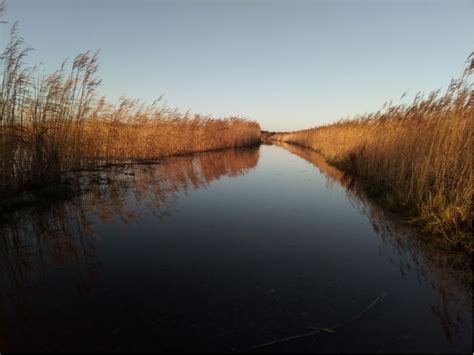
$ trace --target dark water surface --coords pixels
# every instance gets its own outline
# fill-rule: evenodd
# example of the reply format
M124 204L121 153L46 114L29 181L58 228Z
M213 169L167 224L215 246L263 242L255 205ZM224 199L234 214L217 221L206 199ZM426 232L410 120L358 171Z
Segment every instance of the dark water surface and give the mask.
M326 165L316 153L294 147L263 146L259 148L217 152L169 159L155 165L137 165L81 174L84 193L72 201L60 203L49 208L19 212L0 227L0 351L172 351L401 352L472 352L472 312L470 291L453 280L438 262L444 257L423 249L408 232L394 223L381 211L347 188L340 172ZM309 332L316 327L333 327L337 329L254 349L256 345Z

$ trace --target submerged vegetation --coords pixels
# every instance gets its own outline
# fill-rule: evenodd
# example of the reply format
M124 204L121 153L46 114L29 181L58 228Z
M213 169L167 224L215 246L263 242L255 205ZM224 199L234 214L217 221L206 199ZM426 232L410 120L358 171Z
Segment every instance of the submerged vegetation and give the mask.
M15 195L23 191L61 182L65 172L132 159L153 159L158 157L253 145L260 142L260 126L255 122L236 117L217 119L204 115L181 114L176 110L159 105L159 101L147 106L138 100L121 98L117 105L111 105L103 98L96 97L96 88L101 84L97 76L98 64L97 53L86 52L77 56L69 68L65 62L58 71L40 78L37 68L28 68L24 61L30 51L24 44L16 24L11 28L11 36L0 57L0 196ZM5 10L5 3L0 3L0 15Z
M427 97L418 95L411 104L389 105L383 110L373 113L342 120L337 123L305 130L273 135L272 139L299 145L318 151L332 164L340 168L357 183L362 186L368 194L393 210L400 212L425 231L439 236L451 247L473 252L472 201L473 186L472 181L472 130L474 117L473 86L470 78L474 71L474 53L469 57L467 69L459 80L453 80L445 93L440 96L439 91L433 92Z

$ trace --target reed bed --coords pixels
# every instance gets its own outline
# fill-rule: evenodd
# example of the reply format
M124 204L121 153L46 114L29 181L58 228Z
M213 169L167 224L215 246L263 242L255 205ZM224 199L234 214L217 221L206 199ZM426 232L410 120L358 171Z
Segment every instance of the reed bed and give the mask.
M433 236L438 235L452 247L473 251L472 200L473 187L472 178L472 131L474 116L474 100L472 78L474 70L474 53L469 56L467 68L460 79L452 81L445 93L441 95L439 91L432 92L426 98L419 94L411 104L386 105L384 109L375 113L361 115L351 119L345 119L333 124L300 131L273 135L272 139L307 147L319 152L331 163L340 168L357 183L363 186L368 194L393 209L403 214Z
M443 294L449 293L456 289L453 283L459 282L464 287L472 287L472 257L463 250L455 251L451 249L448 253L436 243L431 243L429 235L421 235L407 225L401 224L398 217L368 197L359 184L353 184L352 178L342 171L332 165L318 152L298 145L275 141L272 143L284 148L293 154L305 160L315 166L326 179L326 185L329 189L336 185L343 186L352 205L358 209L367 216L374 230L380 238L379 251L382 255L391 249L396 250L399 259L389 259L393 264L400 268L402 272L406 272L405 268L411 269L409 265L414 261L420 269L420 280L429 281L427 275L436 275L437 289ZM450 297L442 296L443 302L449 302ZM437 307L441 308L447 305Z
M12 26L10 40L6 45L0 57L0 196L14 195L21 191L59 182L67 171L133 159L153 159L158 157L253 145L260 143L260 126L255 122L237 117L217 119L204 115L181 114L177 110L164 107L159 101L147 106L138 100L121 98L117 105L112 105L103 98L97 97L96 90L101 83L97 76L98 64L97 53L86 52L78 55L70 65L65 62L57 72L41 77L37 69L27 67L25 61L30 51L19 34L17 24ZM0 5L0 16L6 8L3 1Z

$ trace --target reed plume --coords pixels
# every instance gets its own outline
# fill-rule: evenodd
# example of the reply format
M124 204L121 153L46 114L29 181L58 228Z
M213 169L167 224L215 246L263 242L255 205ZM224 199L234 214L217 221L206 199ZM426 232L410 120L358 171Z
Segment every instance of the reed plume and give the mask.
M23 38L18 34L18 24L13 24L9 41L0 56L0 196L13 195L25 190L59 182L66 172L124 160L147 159L227 148L235 148L260 143L260 126L255 122L237 117L217 119L204 115L181 114L176 110L155 103L147 105L138 100L121 98L116 106L108 103L105 98L97 97L96 90L100 83L98 76L98 53L87 52L77 55L70 66L65 61L60 69L49 75L40 77L37 68L26 68L25 60L31 49L25 46ZM0 2L0 16L5 9L5 2Z
M363 185L368 193L392 208L403 213L429 233L442 236L449 245L466 249L472 251L473 244L472 175L472 131L474 115L474 103L473 86L471 78L474 71L474 53L468 57L466 69L460 79L452 81L445 93L441 95L438 89L425 97L419 93L411 104L388 105L383 110L349 119L345 119L333 124L300 131L273 135L274 139L307 147L320 152L330 162L342 169L357 182Z

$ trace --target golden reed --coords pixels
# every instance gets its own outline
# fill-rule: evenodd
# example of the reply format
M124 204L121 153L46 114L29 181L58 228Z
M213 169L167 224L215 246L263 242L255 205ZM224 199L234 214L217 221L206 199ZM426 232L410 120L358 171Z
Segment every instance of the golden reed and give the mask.
M64 173L76 169L82 169L101 164L107 164L126 159L152 159L158 157L253 145L260 143L260 126L255 122L236 117L214 119L209 116L184 114L156 104L144 105L140 101L122 98L116 106L108 104L104 98L97 98L95 91L100 82L97 77L98 61L97 54L87 52L77 56L68 71L66 63L55 73L39 78L36 68L25 68L24 61L30 51L24 44L16 25L12 27L10 39L0 58L0 195L15 194L22 190L59 182ZM5 5L4 1L0 5L0 15L5 11Z
M410 221L415 222L427 232L437 235L442 235L449 245L472 251L473 246L472 171L472 132L474 116L474 98L471 78L474 71L474 52L469 56L467 68L460 79L452 81L446 92L440 96L438 91L430 93L427 98L418 94L411 104L403 105L388 105L385 109L375 113L358 116L352 119L345 119L333 124L295 132L276 134L271 138L278 140L310 148L319 152L331 163L340 168L365 188L368 193L390 207L410 217Z

